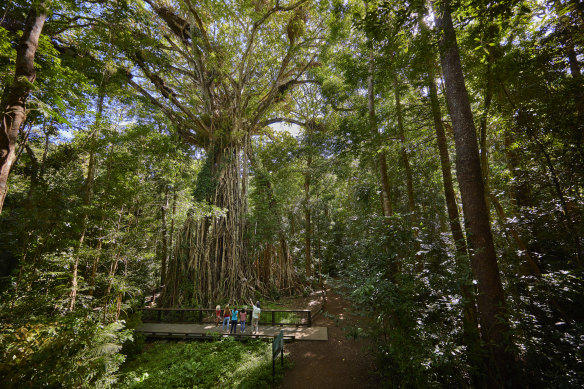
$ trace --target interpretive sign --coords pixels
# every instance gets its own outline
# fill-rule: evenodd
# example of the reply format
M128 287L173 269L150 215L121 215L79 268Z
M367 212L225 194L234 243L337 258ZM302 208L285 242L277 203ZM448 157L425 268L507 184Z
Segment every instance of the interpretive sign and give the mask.
M283 360L284 338L284 334L281 330L274 340L272 346L273 355L272 356L273 378L274 381L275 379L275 360L277 356L278 352L280 352L281 356L281 365L283 368Z

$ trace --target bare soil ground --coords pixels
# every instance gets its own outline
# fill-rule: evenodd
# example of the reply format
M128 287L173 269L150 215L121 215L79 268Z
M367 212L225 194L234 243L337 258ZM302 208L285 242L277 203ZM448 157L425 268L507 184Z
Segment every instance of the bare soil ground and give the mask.
M285 346L293 365L285 374L280 389L313 389L374 388L378 387L377 377L374 357L370 350L371 342L361 337L354 338L355 328L369 326L370 322L365 318L351 314L350 309L350 303L328 288L324 314L319 314L312 323L316 326L328 326L328 341L309 341L290 343ZM297 306L301 305L305 307L319 303L317 296L311 298L299 299L289 303Z

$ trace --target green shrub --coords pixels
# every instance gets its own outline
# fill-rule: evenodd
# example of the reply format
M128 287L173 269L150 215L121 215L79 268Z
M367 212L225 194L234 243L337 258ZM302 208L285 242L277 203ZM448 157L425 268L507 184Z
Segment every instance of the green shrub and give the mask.
M0 335L0 346L2 363L0 367L0 381L5 388L31 387L98 388L109 388L118 380L115 374L125 357L120 352L123 343L131 338L130 331L124 329L124 322L115 322L104 326L82 317L61 317L60 321L26 324L18 327L4 326Z
M122 368L124 378L122 384L122 388L210 388L214 387L231 388L268 388L272 385L271 356L271 344L261 341L237 342L230 338L221 341L205 342L171 343L157 343L135 359ZM282 369L276 369L280 374Z

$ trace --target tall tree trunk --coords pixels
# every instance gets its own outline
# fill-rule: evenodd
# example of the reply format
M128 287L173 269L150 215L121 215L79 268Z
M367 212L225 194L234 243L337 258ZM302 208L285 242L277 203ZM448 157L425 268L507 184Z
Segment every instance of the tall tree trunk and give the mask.
M576 229L574 220L571 209L569 206L561 184L550 155L547 151L545 146L538 138L536 134L532 134L532 138L539 147L543 155L552 180L553 186L555 190L563 211L561 217L564 221L564 225L569 236L574 243L576 250L576 258L578 266L583 266L583 261L582 257L583 255L580 239L580 235L577 229Z
M69 309L71 312L75 308L78 286L78 273L80 256L80 252L83 246L89 222L89 212L88 208L91 204L96 167L96 146L100 131L101 120L105 95L105 89L101 87L98 95L97 110L94 128L91 135L90 150L87 175L83 189L83 202L84 206L82 222L82 229L72 269L72 273L71 290L70 294L71 300Z
M406 140L405 135L401 102L400 96L398 75L395 70L393 73L393 82L396 112L402 160L404 165L404 169L406 174L406 183L408 199L408 208L411 220L413 226L415 226L417 221L415 206L415 200L413 186L412 172L407 151L405 145ZM417 235L417 228L416 233Z
M320 224L320 212L317 212L316 221L316 240L317 244L318 266L318 282L321 289L323 284L322 281L322 254L321 245ZM317 203L318 201L318 194L317 196Z
M393 215L393 211L391 201L391 188L387 169L386 152L382 147L378 154L378 161L381 186L381 202L383 215L387 217ZM378 131L376 114L375 109L374 84L374 60L373 49L370 49L368 82L368 111L371 136L375 137Z
M567 45L568 55L570 70L572 77L576 84L575 104L577 111L578 115L582 118L584 117L584 92L581 90L584 86L583 78L581 73L580 66L574 46L572 38L569 38Z
M309 153L307 157L307 164L305 174L304 188L305 194L304 202L305 220L305 274L308 280L312 275L312 240L311 242L312 232L310 195L311 175L312 153L311 149L312 145L311 138L311 129L308 129L309 149Z
M167 213L169 205L169 189L166 185L164 203L161 207L161 219L162 227L161 232L162 238L161 258L160 281L160 286L164 286L166 281L166 273L168 254L168 244L167 221Z
M98 268L99 263L101 258L101 252L103 244L104 237L99 237L95 256L94 255L91 271L89 289L89 295L93 296L95 292L95 284ZM113 159L114 147L112 144L108 149L106 160L106 164L105 185L104 193L103 204L106 204L111 188L111 176ZM102 216L99 225L105 228L105 221L106 215L102 213Z
M466 260L468 253L465 239L461 225L454 189L451 171L451 167L446 137L442 121L442 115L432 68L430 68L428 75L428 81L431 105L436 135L440 158L444 189L450 228L455 244L457 258L462 268L469 268ZM462 295L464 300L463 319L463 325L467 333L477 331L477 317L475 297L472 290L472 286L467 283L463 283L462 288Z
M442 114L435 80L434 63L434 53L429 51L426 64L428 68L427 79L432 114L440 159L444 190L450 228L455 246L458 267L468 274L470 270L466 242L461 225L453 183L450 160L447 141L442 120ZM461 293L463 300L463 316L462 321L465 345L469 348L471 359L477 358L480 345L476 306L476 299L471 281L461 282ZM428 31L423 20L420 20L423 35L429 36ZM473 381L476 385L480 379L473 375Z
M463 73L452 20L449 0L444 0L439 3L440 10L435 9L436 23L440 32L440 55L445 81L446 95L454 130L456 153L456 167L469 243L469 252L473 274L478 282L478 309L481 335L490 351L492 363L498 371L489 373L490 386L502 386L514 381L511 372L513 357L508 348L510 339L509 328L506 318L505 298L500 277L484 194L484 189L476 133Z
M40 35L44 26L47 15L44 1L37 6L32 6L28 14L17 51L14 81L7 94L6 100L2 105L0 128L0 212L1 214L7 191L7 182L10 170L15 159L15 149L19 131L26 117L26 104L30 90L30 84L35 82L36 74L34 67L34 61Z
M485 191L485 200L488 210L490 199L488 158L487 139L488 117L492 100L493 88L493 82L492 67L494 60L494 47L490 45L494 35L494 27L491 23L487 28L488 29L486 42L488 45L487 52L488 50L486 70L486 84L484 94L483 111L480 120L480 158L482 175Z
M242 196L240 152L242 147L240 143L225 145L218 141L208 149L208 162L212 169L206 172L207 184L204 183L205 177L199 176L198 184L209 185L206 190L208 202L217 208L228 210L224 214L201 217L194 216L188 218L176 237L173 252L169 259L166 285L161 296L161 304L176 306L187 303L191 305L208 306L219 300L240 301L250 296L252 291L253 271L247 253L247 248L244 237L245 222L243 213L244 201ZM187 290L181 286L187 283L193 286Z
M391 188L387 168L386 153L385 149L378 152L378 163L380 172L381 184L381 197L383 216L393 216L393 210L391 202Z
M442 121L442 115L435 82L432 69L428 74L428 81L431 107L433 116L435 130L441 165L442 176L450 228L458 255L467 256L467 251L466 243L461 225L451 171L451 166L448 149L447 141Z

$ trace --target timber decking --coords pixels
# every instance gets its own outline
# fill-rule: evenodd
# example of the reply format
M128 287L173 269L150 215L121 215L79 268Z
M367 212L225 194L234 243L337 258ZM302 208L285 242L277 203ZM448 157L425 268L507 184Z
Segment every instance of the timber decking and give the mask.
M198 338L211 337L215 334L229 336L229 331L222 332L220 324L217 328L214 324L196 324L162 323L143 323L136 331L152 337L169 337L174 338L178 337L187 338ZM270 326L260 325L258 334L251 336L251 324L249 322L246 327L245 333L240 335L240 325L238 324L236 336L240 336L251 337L256 336L260 338L271 338L277 336L280 331L284 331L284 336L292 339L303 341L324 341L328 340L328 336L327 327Z

